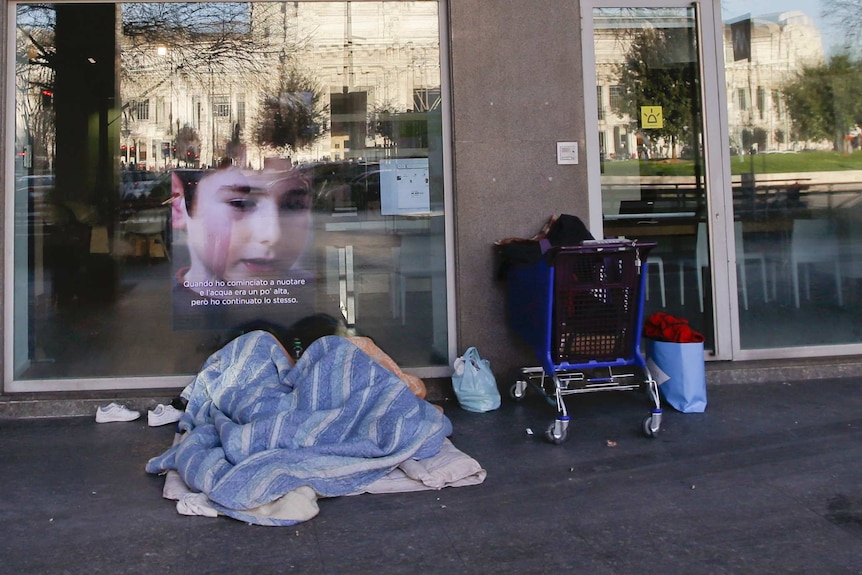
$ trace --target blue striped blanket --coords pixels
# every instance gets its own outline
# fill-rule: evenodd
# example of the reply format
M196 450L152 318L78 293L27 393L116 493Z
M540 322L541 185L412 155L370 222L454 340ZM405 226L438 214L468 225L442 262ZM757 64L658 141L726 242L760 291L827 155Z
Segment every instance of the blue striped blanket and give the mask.
M399 378L378 364L348 340L337 336L324 337L312 343L294 366L278 341L270 333L258 331L240 336L212 355L182 394L189 402L178 427L186 433L184 440L148 462L145 469L152 474L176 469L189 488L206 494L215 507L223 514L254 523L291 525L296 522L253 517L248 511L274 501L300 486L309 486L321 497L355 494L409 459L424 459L436 455L452 429L450 421L433 405L415 396Z

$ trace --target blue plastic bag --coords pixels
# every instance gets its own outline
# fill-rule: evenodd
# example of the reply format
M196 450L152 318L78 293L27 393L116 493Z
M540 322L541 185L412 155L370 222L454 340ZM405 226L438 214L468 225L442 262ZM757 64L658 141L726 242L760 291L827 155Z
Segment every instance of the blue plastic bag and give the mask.
M707 398L703 342L683 343L659 341L646 338L647 366L659 386L659 390L665 402L682 413L703 413L707 405Z
M475 347L469 347L463 356L458 357L454 363L454 372L452 376L453 389L460 405L463 409L474 412L484 412L494 410L501 406L501 396L494 376L490 368L489 361L481 358Z

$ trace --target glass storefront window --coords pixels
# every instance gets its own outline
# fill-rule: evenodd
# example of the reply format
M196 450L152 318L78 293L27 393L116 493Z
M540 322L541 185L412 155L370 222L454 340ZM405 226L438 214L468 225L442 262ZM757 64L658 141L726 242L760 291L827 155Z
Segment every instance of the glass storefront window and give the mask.
M855 294L862 268L862 177L862 156L859 96L862 80L857 28L859 5L807 0L779 10L771 2L722 2L725 72L730 155L740 303L740 347L747 350L857 344L862 340L857 324L862 302Z
M855 295L862 272L862 175L862 114L857 95L862 87L862 62L856 25L862 13L857 5L832 3L827 0L800 0L789 7L762 0L751 3L728 0L721 3L721 16L712 16L712 4L669 3L646 8L615 0L598 0L589 13L595 60L597 138L594 143L604 233L658 241L650 255L646 313L661 310L686 319L705 336L708 355L718 359L760 359L857 353L862 337L857 326L862 304ZM715 79L724 83L723 89L707 85Z
M713 315L710 297L710 263L705 244L708 234L707 200L710 190L705 172L702 85L697 11L693 5L676 6L634 7L597 7L592 10L597 87L606 88L597 92L601 196L604 234L610 237L626 237L657 244L649 253L645 315L661 310L684 318L706 336L705 349L715 349L712 329Z
M337 323L373 340L403 368L441 366L449 363L446 284L439 8L437 2L339 2L16 4L13 229L9 234L15 252L11 263L12 377L21 382L73 379L79 382L98 378L161 377L194 374L209 355L238 333L265 327L302 346Z

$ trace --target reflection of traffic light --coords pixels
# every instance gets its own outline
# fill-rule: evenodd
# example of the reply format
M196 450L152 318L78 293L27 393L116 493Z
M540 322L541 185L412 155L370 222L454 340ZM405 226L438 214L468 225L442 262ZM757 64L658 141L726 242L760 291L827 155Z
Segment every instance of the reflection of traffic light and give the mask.
M129 150L129 161L133 163L137 162L137 157L136 148L135 146L131 146Z
M171 155L171 146L169 142L163 142L162 145L162 154L163 158L169 158Z
M177 148L174 146L172 149L172 156L175 160L177 156Z
M53 102L54 92L51 90L46 89L42 89L41 92L42 101L42 105L43 109L48 109L53 106Z
M120 155L122 160L125 161L127 160L127 146L125 145L121 145L120 150Z

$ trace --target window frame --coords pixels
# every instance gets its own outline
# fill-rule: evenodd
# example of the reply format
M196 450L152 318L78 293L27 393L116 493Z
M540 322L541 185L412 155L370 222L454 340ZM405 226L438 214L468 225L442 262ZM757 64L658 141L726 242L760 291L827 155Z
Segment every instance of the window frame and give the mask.
M416 2L431 2L437 5L440 63L440 82L439 105L441 110L442 150L443 220L445 244L446 278L446 324L448 365L418 367L404 370L424 378L449 376L451 370L450 366L457 353L457 344L454 258L454 213L453 201L451 91L449 64L449 43L448 0L412 0ZM4 357L3 390L7 392L31 392L123 390L177 388L186 385L194 375L44 379L17 380L14 376L14 334L13 327L16 305L26 305L15 303L13 286L15 274L13 253L15 249L14 234L14 210L6 210L4 239L7 255L4 268ZM7 106L6 129L6 154L4 160L6 168L6 205L14 204L15 146L15 130L7 128L15 125L15 98L14 65L7 65L6 99L13 104ZM206 119L201 117L203 100L197 98L189 101L191 124L197 125ZM9 31L14 30L17 5L30 3L13 1L6 5ZM15 45L13 32L9 32L6 45L7 62L14 62ZM398 0L353 0L355 2L384 3ZM70 0L59 0L58 4L75 3ZM327 0L302 0L308 3L322 2ZM145 150L142 143L138 147Z

